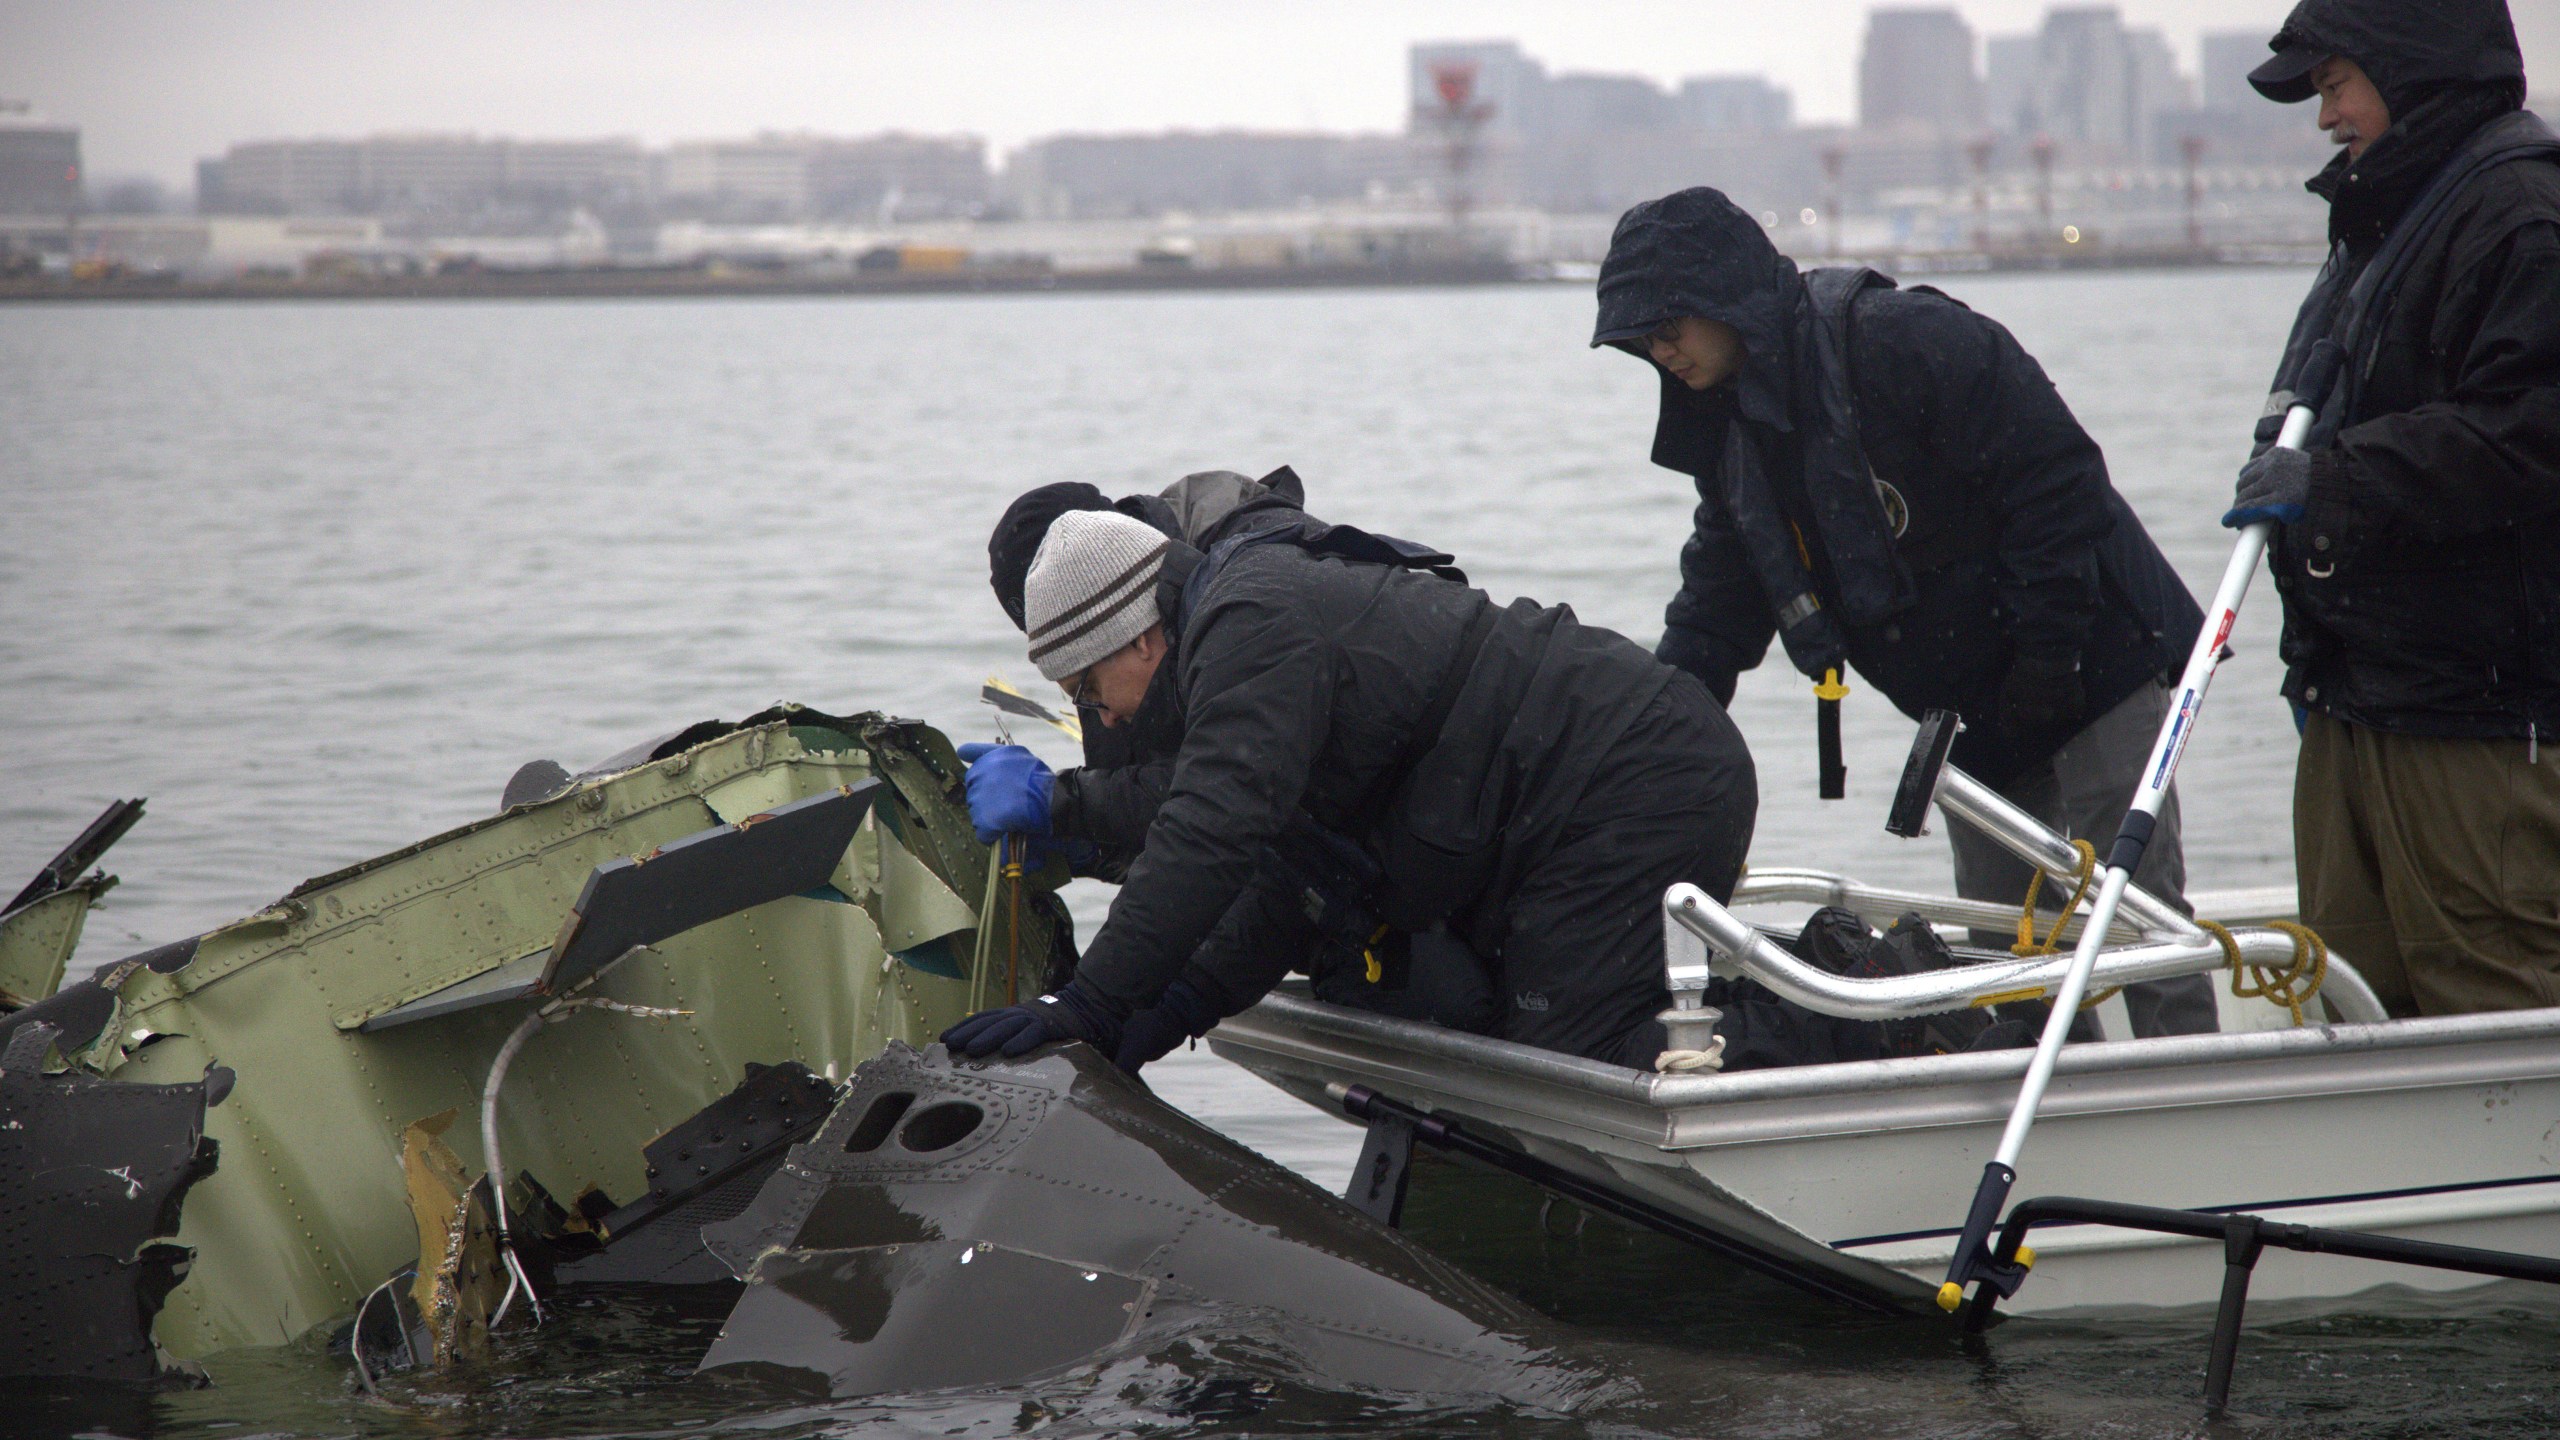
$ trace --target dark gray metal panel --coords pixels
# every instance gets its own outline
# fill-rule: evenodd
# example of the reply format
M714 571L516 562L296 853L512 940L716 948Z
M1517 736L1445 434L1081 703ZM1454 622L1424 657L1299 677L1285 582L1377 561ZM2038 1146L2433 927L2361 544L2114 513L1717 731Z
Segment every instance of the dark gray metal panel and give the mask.
M15 897L0 909L1 916L73 884L141 818L145 804L144 798L114 800L67 846L47 863Z
M41 1024L22 1029L0 1053L0 1377L98 1380L145 1385L165 1378L150 1328L164 1298L184 1277L193 1252L156 1241L177 1231L184 1192L216 1167L216 1147L203 1133L204 1114L214 1089L228 1090L230 1072L210 1069L204 1081L174 1085L119 1084L75 1073L46 1075L40 1061L54 1039Z
M1150 1287L1136 1279L986 1244L938 1241L839 1251L794 1251L768 1255L703 1362L705 1369L741 1365L815 1374L836 1397L1002 1384L1064 1367L1111 1347L1141 1321Z
M902 1311L935 1316L944 1305L1011 1303L955 1273L961 1255L1035 1254L1074 1272L1061 1293L1021 1297L1056 1309L1064 1328L1053 1351L998 1309L979 1309L942 1339L986 1357L967 1383L1011 1381L1088 1352L1108 1315L1079 1312L1074 1299L1112 1275L1148 1287L1125 1344L1144 1344L1223 1312L1284 1331L1331 1358L1330 1380L1403 1389L1417 1372L1459 1388L1533 1401L1573 1382L1536 1337L1545 1327L1531 1312L1316 1187L1169 1108L1088 1046L1060 1046L1018 1063L954 1064L938 1045L921 1053L898 1044L861 1069L824 1128L797 1148L738 1219L705 1228L705 1242L749 1284L707 1366L772 1365L825 1375L838 1396L950 1383L937 1359L871 1341ZM1035 1290L1056 1278L1028 1271L1020 1284ZM1020 1325L1038 1331L1051 1319L1033 1310Z
M635 947L654 943L732 913L826 885L881 789L882 781L867 780L672 841L645 856L601 864L590 876L552 952L540 989L557 994L584 980Z
M644 1151L649 1191L602 1218L605 1246L599 1253L559 1264L554 1274L563 1285L629 1282L692 1284L728 1280L732 1272L703 1245L703 1226L732 1219L746 1209L793 1144L806 1138L826 1120L836 1099L837 1087L794 1061L768 1067L753 1064L740 1086L653 1141Z
M365 1020L357 1032L370 1034L534 994L551 957L550 950L537 951Z

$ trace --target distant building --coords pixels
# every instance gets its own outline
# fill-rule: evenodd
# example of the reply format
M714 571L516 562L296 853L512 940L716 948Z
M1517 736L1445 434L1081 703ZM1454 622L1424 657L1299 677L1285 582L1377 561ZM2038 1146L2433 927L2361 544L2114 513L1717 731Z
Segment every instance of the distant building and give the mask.
M1794 123L1791 93L1758 75L1696 77L1684 80L1674 99L1675 111L1680 127L1705 134L1764 134L1785 130Z
M318 215L352 213L364 207L362 142L337 140L254 141L232 146L222 158L198 165L199 208L209 214Z
M1499 134L1526 135L1542 132L1547 75L1544 66L1524 55L1515 41L1438 42L1413 45L1409 51L1409 111L1416 133L1430 128L1446 109L1438 86L1443 72L1466 75L1472 104L1486 107L1485 129Z
M435 135L248 142L198 166L199 208L213 214L374 215L441 223L559 213L581 208L623 215L662 201L685 213L724 219L791 220L894 212L928 218L976 213L986 202L988 180L983 144L976 139L892 135L863 138L768 134L745 139L682 142L655 156L631 139L537 140Z
M2137 128L2146 128L2150 118L2164 111L2195 108L2195 86L2181 69L2164 32L2153 28L2126 31L2133 74Z
M2075 160L2102 164L2163 158L2157 142L2161 116L2195 108L2189 82L2179 70L2165 36L2156 29L2127 30L2116 6L2060 6L2048 11L2041 29L2031 37L1991 37L1986 85L1989 117L1995 128L2017 137L2050 136Z
M509 196L563 203L618 204L644 200L650 192L650 157L635 140L619 138L599 140L518 140L504 143L503 186Z
M2014 136L2030 136L2040 131L2038 88L2040 37L2031 34L1988 37L1985 47L1985 119L1994 130Z
M50 123L34 116L24 103L0 108L0 214L53 216L71 214L83 207L83 190L78 128Z
M975 137L930 137L892 133L870 138L820 141L809 154L807 191L811 213L820 218L863 217L887 222L898 218L941 218L974 215L983 210L990 197L990 175L983 142Z
M1555 74L1546 84L1536 133L1549 137L1666 129L1676 124L1677 108L1672 97L1654 82L1641 76L1580 73Z
M255 215L452 214L516 205L538 209L630 201L646 194L648 159L635 140L531 141L458 135L385 135L356 140L329 139L256 141L233 145L224 156L198 164L198 207L207 213Z
M2246 110L2251 107L2271 105L2247 81L2248 73L2271 56L2267 43L2271 31L2263 30L2208 32L2201 36L2201 105L2208 109Z
M469 207L495 197L504 183L506 142L465 135L396 135L374 137L358 146L360 203L365 210L440 211Z
M2136 152L2137 76L2135 60L2117 10L2113 6L2057 8L2048 12L2040 36L2035 106L2043 131L2059 141L2072 142L2091 158L2129 158Z
M798 218L809 213L809 144L802 138L768 134L741 140L678 142L665 153L660 176L659 196L680 209L726 218L776 220Z
M1945 131L1970 130L1983 123L1983 85L1975 66L1975 34L1953 8L1879 8L1871 12L1860 64L1859 124L1869 129L1921 126Z
M1009 160L1005 188L1028 213L1051 218L1101 218L1149 215L1171 210L1234 210L1285 207L1302 201L1360 195L1376 175L1366 173L1381 156L1377 146L1354 137L1321 134L1241 131L1175 132L1146 134L1054 136L1026 145ZM1397 145L1389 168L1403 168L1404 145Z

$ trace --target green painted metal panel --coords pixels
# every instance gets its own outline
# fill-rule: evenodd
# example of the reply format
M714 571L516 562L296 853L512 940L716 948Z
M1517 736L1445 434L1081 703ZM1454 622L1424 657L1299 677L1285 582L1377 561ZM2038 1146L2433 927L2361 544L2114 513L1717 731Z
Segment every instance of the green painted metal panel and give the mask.
M280 1344L344 1313L417 1250L397 1156L403 1127L450 1105L463 1112L447 1141L479 1170L478 1095L498 1045L536 1002L528 998L362 1035L363 1019L548 946L594 865L878 773L894 792L836 870L837 887L856 903L791 896L694 929L613 968L594 990L609 999L692 1012L666 1021L579 1010L537 1032L513 1065L499 1107L504 1161L566 1200L593 1183L620 1201L643 1189L641 1147L742 1080L747 1063L792 1060L841 1076L894 1038L921 1045L966 1013L973 984L894 963L881 937L881 914L976 922L963 897L981 893L989 857L970 832L948 741L928 728L867 717L816 724L803 713L715 738L691 749L302 885L271 909L203 937L193 962L172 974L137 973L121 992L118 1018L88 1059L116 1080L190 1080L212 1061L234 1068L239 1083L206 1127L223 1148L219 1171L189 1193L179 1237L198 1257L157 1323L160 1342L181 1359L241 1345ZM1026 909L1022 954L1047 954L1047 926Z

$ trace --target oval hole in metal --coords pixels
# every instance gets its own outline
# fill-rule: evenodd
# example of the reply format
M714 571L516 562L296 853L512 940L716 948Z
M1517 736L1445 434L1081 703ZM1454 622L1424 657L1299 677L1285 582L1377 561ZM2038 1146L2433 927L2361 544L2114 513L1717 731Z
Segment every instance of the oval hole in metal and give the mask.
M907 1150L923 1153L945 1149L957 1144L975 1131L986 1117L981 1106L965 1101L947 1101L929 1106L910 1117L900 1131L900 1142Z
M915 1096L910 1092L899 1091L883 1094L873 1101L845 1144L845 1153L866 1153L878 1149L913 1103Z

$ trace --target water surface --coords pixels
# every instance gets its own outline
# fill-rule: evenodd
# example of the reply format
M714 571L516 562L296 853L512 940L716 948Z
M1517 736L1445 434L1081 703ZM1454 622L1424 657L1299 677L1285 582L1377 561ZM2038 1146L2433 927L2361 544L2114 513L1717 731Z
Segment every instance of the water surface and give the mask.
M1575 287L1392 292L785 300L76 306L0 312L0 884L12 890L112 796L148 794L151 813L112 857L125 883L91 919L81 961L102 961L242 915L308 877L491 812L508 774L537 755L579 766L696 719L739 716L779 699L922 716L967 739L993 734L975 688L990 670L1036 680L985 585L984 533L1013 494L1056 479L1153 489L1192 469L1297 467L1318 513L1449 547L1489 591L1553 601L1651 642L1693 501L1686 479L1646 464L1655 388L1646 366L1586 345L1591 301ZM60 1411L47 1420L198 1435L904 1431L1498 1434L2165 1434L2193 1422L2202 1322L2011 1326L1974 1354L1934 1328L1852 1326L1680 1251L1595 1228L1575 1243L1540 1237L1531 1201L1466 1181L1425 1235L1591 1333L1590 1363L1637 1377L1646 1399L1574 1419L1306 1390L1252 1345L1132 1362L1036 1393L830 1407L680 1379L715 1322L656 1298L596 1299L544 1334L513 1339L487 1376L417 1382L392 1409L348 1397L342 1367L307 1348L221 1357L218 1387L126 1414ZM2234 271L1937 281L2017 332L2106 451L2115 480L2196 591L2210 591L2230 542L2216 524L2306 271ZM2560 1316L2542 1296L2503 1291L2454 1303L2383 1301L2252 1332L2239 1391L2267 1434L2546 1433L2560 1422L2550 1370ZM1744 677L1735 708L1762 770L1757 864L1812 864L1902 884L1944 886L1944 848L1880 829L1910 725L1863 686L1849 702L1850 798L1816 801L1810 697L1781 661ZM2275 691L2273 595L2261 590L2184 771L2190 870L2199 889L2287 882L2293 731ZM1286 1164L1338 1186L1357 1136L1199 1050L1149 1072L1172 1100Z

